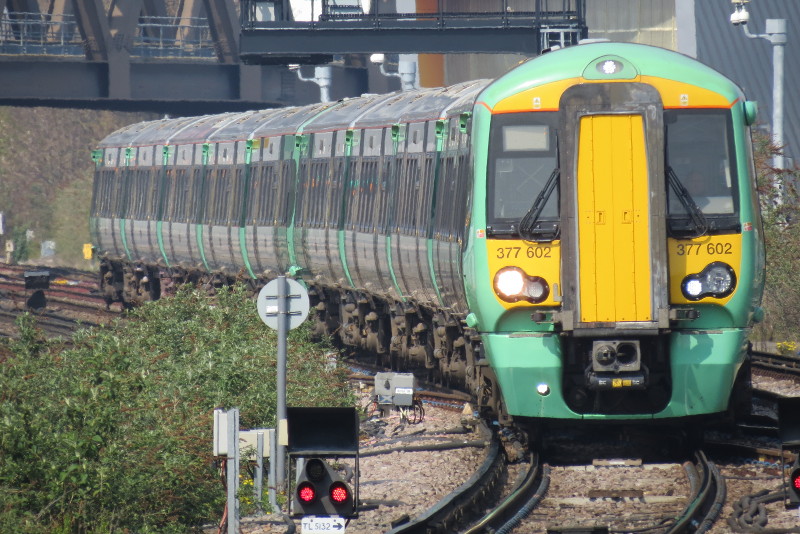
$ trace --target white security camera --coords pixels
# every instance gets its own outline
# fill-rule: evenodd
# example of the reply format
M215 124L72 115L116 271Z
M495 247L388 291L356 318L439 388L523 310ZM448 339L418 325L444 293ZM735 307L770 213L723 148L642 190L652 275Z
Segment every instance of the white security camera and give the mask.
M742 9L743 10L738 10L731 14L730 18L730 22L735 26L741 25L743 24L747 24L749 20L749 14L746 10Z
M735 26L747 24L750 16L745 4L750 0L731 0L734 7L734 11L730 17L730 22Z
M374 64L383 64L385 60L385 55L381 53L375 53L370 56L370 62Z

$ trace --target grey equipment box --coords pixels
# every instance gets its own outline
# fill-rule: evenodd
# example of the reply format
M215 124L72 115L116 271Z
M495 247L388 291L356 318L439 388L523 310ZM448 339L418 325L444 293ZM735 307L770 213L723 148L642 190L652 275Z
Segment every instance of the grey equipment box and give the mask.
M404 407L413 405L414 395L416 388L416 377L411 373L400 373L384 372L375 374L374 396L377 403L382 406L386 406L391 405Z

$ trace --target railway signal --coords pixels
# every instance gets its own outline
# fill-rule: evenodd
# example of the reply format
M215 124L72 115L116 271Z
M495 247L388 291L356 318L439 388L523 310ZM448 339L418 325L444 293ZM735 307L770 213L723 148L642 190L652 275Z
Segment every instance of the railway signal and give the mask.
M800 507L800 455L799 453L792 467L790 472L787 491L788 495L786 506L788 508L796 508Z
M300 515L354 517L356 513L355 499L352 489L342 478L337 471L322 458L315 457L306 459L297 481L296 489L294 493L293 514Z
M798 453L789 472L788 483L784 481L785 493L784 505L787 509L800 507L800 397L787 397L780 400L778 404L779 437L781 442L781 452L788 448Z
M357 517L359 488L358 417L356 410L351 407L288 407L287 411L288 453L290 460L295 460L297 474L293 491L290 487L291 503L290 515L294 517L302 516L304 532L337 531L344 526L344 520ZM352 470L351 483L343 479L339 471L332 466L333 457Z

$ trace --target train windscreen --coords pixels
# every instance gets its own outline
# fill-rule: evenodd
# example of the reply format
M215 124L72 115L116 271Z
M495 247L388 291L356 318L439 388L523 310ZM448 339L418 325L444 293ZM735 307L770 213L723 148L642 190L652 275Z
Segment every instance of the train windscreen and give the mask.
M730 112L726 110L669 110L665 113L666 133L666 155L668 199L668 212L670 229L680 234L684 231L691 233L693 215L692 211L698 212L707 223L707 232L733 230L738 227L738 194Z
M531 227L534 239L538 231L543 237L557 227L559 211L559 202L557 185L558 153L556 125L558 120L557 113L551 112L507 113L493 117L490 139L487 192L487 225L490 232L496 235L514 235L518 233L522 219L530 213L538 198L539 208L536 212L536 220L532 222Z

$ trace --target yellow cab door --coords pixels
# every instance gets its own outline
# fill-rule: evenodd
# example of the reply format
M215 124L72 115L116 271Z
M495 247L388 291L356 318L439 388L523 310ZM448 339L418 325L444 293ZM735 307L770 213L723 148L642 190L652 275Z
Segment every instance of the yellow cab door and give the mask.
M597 114L580 117L576 183L577 193L579 294L578 298L580 321L585 323L606 322L653 321L652 291L648 170L644 126L642 116L638 114Z

